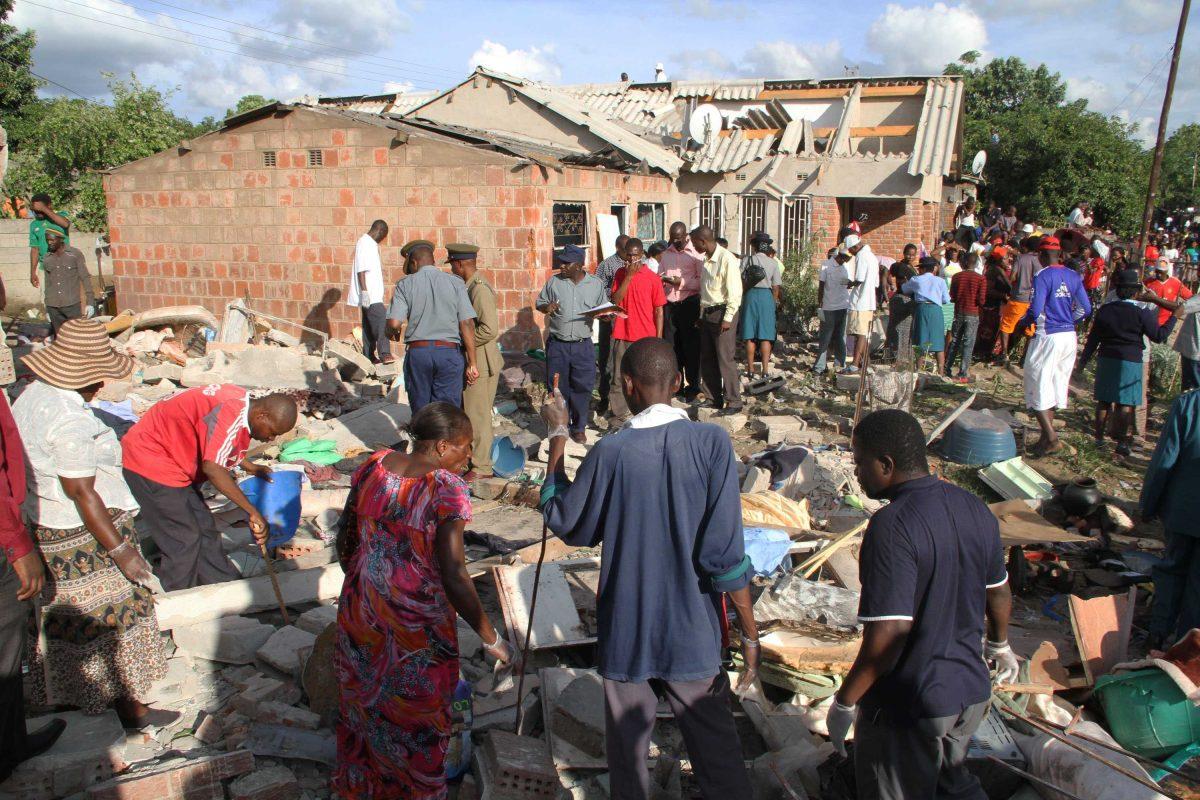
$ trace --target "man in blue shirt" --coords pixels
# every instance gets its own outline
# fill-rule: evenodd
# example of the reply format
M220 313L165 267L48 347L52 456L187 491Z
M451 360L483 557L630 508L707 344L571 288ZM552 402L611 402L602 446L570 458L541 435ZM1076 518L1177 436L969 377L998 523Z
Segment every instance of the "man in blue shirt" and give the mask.
M1164 650L1190 629L1200 626L1200 530L1197 526L1200 512L1200 451L1200 390L1182 393L1174 402L1168 415L1146 474L1140 499L1143 521L1161 517L1166 534L1166 553L1153 572L1155 589L1150 626L1150 648Z
M1028 346L1025 365L1024 386L1026 406L1035 414L1042 434L1033 449L1035 455L1042 456L1061 450L1062 445L1053 427L1055 409L1068 407L1068 390L1077 352L1076 322L1092 313L1091 302L1078 273L1060 263L1062 253L1059 240L1053 236L1043 236L1038 247L1043 268L1033 279L1032 301L1017 329L1036 323L1038 330Z
M923 370L925 357L931 352L935 354L939 376L945 372L945 327L942 306L951 302L946 280L934 272L940 264L936 259L928 256L921 259L918 266L919 273L904 284L901 288L902 293L913 297L915 302L912 341L921 354L917 369Z
M997 520L976 496L929 474L923 429L913 416L899 410L881 410L866 416L854 430L852 444L857 477L868 497L891 501L871 518L860 552L861 589L859 619L864 627L861 647L826 719L831 741L841 753L851 724L855 727L855 768L859 799L904 800L939 797L986 800L981 785L964 767L969 739L988 711L991 694L986 658L997 663L997 681L1012 681L1019 666L1006 638L1011 602Z
M752 794L730 705L729 681L722 667L722 594L728 594L736 610L746 668L739 681L739 689L753 684L757 670L759 648L748 585L752 573L744 549L736 458L728 434L716 425L691 422L670 400L680 387L680 375L672 344L651 336L632 343L621 361L619 376L632 416L623 429L602 439L583 461L572 484L562 470L569 414L560 393L554 393L541 412L550 434L547 481L542 493L544 519L550 530L569 544L593 547L603 544L597 607L599 673L604 679L607 754L613 799L649 797L648 748L659 696L665 696L681 729L701 791L706 798L750 798Z
M388 329L393 338L399 338L402 330L405 342L404 375L410 406L414 415L429 402L445 401L462 409L464 384L474 384L479 377L476 360L475 323L476 315L463 279L438 269L435 263L433 244L425 239L408 242L401 250L409 275L396 283L388 313Z

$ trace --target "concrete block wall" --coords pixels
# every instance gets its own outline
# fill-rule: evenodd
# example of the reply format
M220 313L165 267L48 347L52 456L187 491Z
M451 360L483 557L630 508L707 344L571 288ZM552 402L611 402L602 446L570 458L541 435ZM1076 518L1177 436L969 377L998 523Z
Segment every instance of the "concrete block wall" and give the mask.
M29 279L29 252L28 237L29 219L6 219L0 221L0 276L3 280L7 301L2 311L5 316L12 317L22 315L30 308L43 309L41 290L32 286ZM93 278L93 285L99 287L99 281L96 257L97 234L72 230L71 244L81 250L84 255ZM105 283L111 283L112 278L108 261L106 257L103 267Z
M856 199L855 209L867 212L869 216L864 226L863 237L877 255L899 259L906 244L923 242L930 248L937 240L941 203L924 202L915 198L878 199ZM837 232L844 223L841 219L836 197L812 197L812 229L819 240L814 257L822 261L828 249L837 244Z
M344 303L355 243L376 217L388 220L391 235L381 246L387 286L402 277L400 245L416 237L434 241L439 264L445 259L445 244L459 240L481 246L481 266L498 293L505 347L521 348L540 344L540 318L532 304L550 271L552 256L551 212L554 201L590 202L589 231L594 232L594 214L612 203L671 202L674 187L668 178L574 168L553 171L500 154L416 134L401 143L391 130L307 111L294 111L282 117L268 117L194 140L186 152L173 149L114 171L105 182L119 306L137 309L196 302L220 314L226 302L244 296L252 307L343 337L359 324L358 312ZM309 150L320 152L323 166L308 167ZM264 167L263 151L275 151L276 167Z

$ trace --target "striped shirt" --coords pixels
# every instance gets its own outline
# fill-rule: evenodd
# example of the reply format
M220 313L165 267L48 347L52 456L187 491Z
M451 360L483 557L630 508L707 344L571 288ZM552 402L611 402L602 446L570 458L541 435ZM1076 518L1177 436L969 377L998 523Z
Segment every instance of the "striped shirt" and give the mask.
M127 433L122 441L125 468L154 482L173 487L183 487L201 480L203 462L210 461L225 469L231 469L243 460L251 442L248 414L250 400L246 389L232 384L215 384L191 389L153 406Z

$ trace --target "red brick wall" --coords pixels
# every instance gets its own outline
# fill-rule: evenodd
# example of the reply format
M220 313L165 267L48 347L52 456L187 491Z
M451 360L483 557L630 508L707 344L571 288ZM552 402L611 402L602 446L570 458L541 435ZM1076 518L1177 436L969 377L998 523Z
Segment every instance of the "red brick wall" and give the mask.
M587 169L548 170L431 137L412 135L406 143L393 142L391 130L343 121L318 112L295 111L285 117L256 120L231 131L198 138L183 155L174 149L122 168L105 179L118 305L138 310L167 305L199 303L220 315L227 301L248 296L251 307L344 337L358 323L358 312L345 304L354 244L376 217L389 221L390 236L382 245L386 284L402 277L399 247L410 238L426 238L436 243L439 263L445 259L444 244L460 240L481 246L480 266L498 293L506 346L524 347L541 341L532 304L550 269L552 253L551 208L554 201L591 202L589 228L594 231L594 213L617 203L670 202L672 187L670 179ZM309 169L306 162L309 149L321 150L324 165ZM263 167L264 150L276 151L277 167Z
M928 247L935 243L939 229L939 214L942 204L924 202L916 198L876 199L854 198L854 212L865 212L869 215L863 231L863 237L877 255L897 258L901 255L905 244L923 241ZM837 244L837 231L848 222L841 219L837 198L814 196L812 200L812 229L818 244L813 257L819 260L824 259L826 251Z

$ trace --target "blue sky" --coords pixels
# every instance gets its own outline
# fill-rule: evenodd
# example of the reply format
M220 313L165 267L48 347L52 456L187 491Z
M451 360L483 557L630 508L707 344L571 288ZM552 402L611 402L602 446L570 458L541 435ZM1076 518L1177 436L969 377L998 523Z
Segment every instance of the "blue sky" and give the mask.
M444 88L464 78L477 63L548 82L599 82L616 80L624 70L635 80L651 80L656 62L664 64L668 78L721 77L837 77L854 68L861 74L930 74L966 50L980 50L988 57L1015 55L1033 63L1044 62L1067 78L1072 97L1087 97L1092 108L1140 122L1146 138L1153 138L1180 4L1178 0L967 0L956 2L808 2L704 0L613 0L609 2L419 0L17 0L13 23L39 32L34 68L43 76L89 98L106 96L104 72L137 76L161 87L178 87L172 103L188 118L221 113L243 94L258 93L289 101L308 95L377 93L396 90ZM1200 11L1192 10L1190 44L1185 44L1171 127L1200 119ZM52 84L47 93L65 92Z

